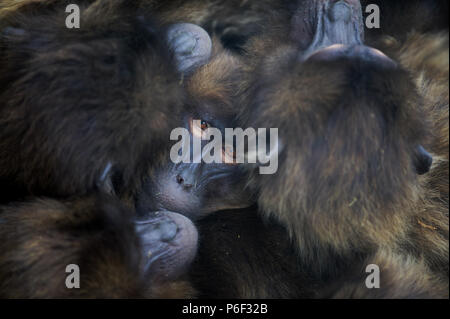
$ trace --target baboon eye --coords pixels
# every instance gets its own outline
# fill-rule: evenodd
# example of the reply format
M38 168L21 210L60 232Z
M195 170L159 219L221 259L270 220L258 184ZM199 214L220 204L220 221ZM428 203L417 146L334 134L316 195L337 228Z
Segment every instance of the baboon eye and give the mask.
M206 121L202 120L200 122L200 126L202 130L206 130L209 126L209 125Z
M190 126L192 134L197 137L201 138L205 136L206 135L204 135L208 128L212 127L211 126L207 121L200 119L202 120L198 120L190 119Z

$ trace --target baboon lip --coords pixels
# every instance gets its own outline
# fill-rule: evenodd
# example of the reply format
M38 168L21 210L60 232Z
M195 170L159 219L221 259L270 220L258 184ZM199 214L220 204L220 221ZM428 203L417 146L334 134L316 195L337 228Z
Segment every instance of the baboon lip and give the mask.
M342 58L359 58L369 62L372 62L384 67L391 68L396 68L398 64L391 59L381 51L377 49L363 45L352 45L334 44L329 46L319 49L311 53L306 59L310 61L331 61L336 60Z

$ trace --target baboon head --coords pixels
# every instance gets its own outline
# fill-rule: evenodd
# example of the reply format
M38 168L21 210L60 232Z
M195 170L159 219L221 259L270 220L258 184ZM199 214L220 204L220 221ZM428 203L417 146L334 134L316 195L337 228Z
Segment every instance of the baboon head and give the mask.
M311 244L316 240L345 249L366 244L379 244L390 241L406 231L404 220L408 217L418 189L417 176L429 170L432 158L422 147L427 137L426 118L420 107L421 101L408 74L380 52L370 48L358 46L354 47L335 46L318 52L302 63L298 61L298 54L293 54L291 58L280 63L279 70L266 74L262 71L257 77L261 80L253 98L253 106L243 112L242 117L249 127L279 128L280 152L278 173L271 175L259 175L257 170L252 171L251 178L259 192L259 203L263 210L278 217L298 239L301 247Z
M263 59L255 73L249 108L245 108L240 116L244 127L263 128L279 128L279 169L274 175L261 175L250 165L250 183L258 193L260 208L267 214L276 216L295 238L305 257L323 253L331 248L349 252L394 242L397 237L405 234L418 189L418 174L427 173L433 160L424 147L428 134L426 117L421 107L421 100L408 73L380 51L363 45L360 24L361 16L352 18L359 7L359 1L314 1L319 17L324 24L314 28L303 28L310 40L307 44L276 48ZM340 25L341 29L351 34L335 35L336 28L328 28L327 23ZM306 18L293 21L311 21Z
M254 199L245 187L245 179L242 167L233 163L233 152L229 152L226 147L225 134L225 128L234 128L237 124L235 119L240 107L239 100L239 92L241 88L242 78L241 72L242 62L239 58L223 50L215 38L214 47L207 59L184 73L183 82L187 92L187 103L178 111L180 125L188 134L189 140L185 146L188 150L188 161L175 163L168 157L167 162L151 172L137 200L138 211L144 211L150 207L154 209L166 209L179 212L193 219L198 219L210 213L220 210L247 207L253 203ZM217 137L209 136L213 129L217 129L222 135L218 137L222 143L219 156L222 163L206 163L193 155L195 147L195 139L199 140L199 145L203 151L206 145ZM180 40L176 37L171 40L176 44L189 42L185 33ZM203 41L212 43L205 31ZM177 143L179 137L174 136L173 144Z

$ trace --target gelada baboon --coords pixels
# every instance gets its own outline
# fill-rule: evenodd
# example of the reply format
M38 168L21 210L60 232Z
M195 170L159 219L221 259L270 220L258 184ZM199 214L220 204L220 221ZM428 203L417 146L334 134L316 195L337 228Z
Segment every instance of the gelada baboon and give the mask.
M198 222L201 233L199 254L190 276L201 297L366 298L447 297L448 249L448 187L445 181L446 161L435 163L429 175L417 176L428 172L432 159L427 150L435 152L433 145L445 146L445 107L449 105L445 87L445 77L436 79L421 88L420 97L409 75L382 53L367 47L336 47L320 49L343 39L327 32L336 30L337 22L324 17L323 34L316 34L317 16L300 16L311 11L300 9L294 15L292 26L299 29L298 21L309 23L303 38L305 45L297 42L291 45L257 38L246 51L255 59L249 63L250 74L255 77L254 91L246 101L254 101L242 116L246 120L242 126L252 124L258 127L281 127L288 136L302 136L301 140L294 138L283 143L282 163L278 175L263 177L256 175L250 181L260 193L259 208L269 212L270 223L261 221L257 213L258 208L223 212ZM437 114L437 120L429 124L432 129L439 127L439 138L434 140L427 135L427 109L420 110L420 98L427 100L439 99L442 109L431 114ZM421 69L426 57L440 60L446 54L445 37L437 37L434 41L426 42L430 55L423 55L420 61L408 62ZM365 285L366 267L375 263L382 272L381 289L368 290ZM192 77L204 85L210 77L220 78L221 68L204 67L205 72ZM357 33L343 34L349 45L362 44L361 28L356 28ZM415 56L408 46L418 47L422 42L409 39L404 47L395 48L396 52L406 51ZM351 32L362 23L339 23L344 32ZM352 11L351 18L359 10L357 1L347 2ZM245 91L250 82L244 74L239 91ZM183 170L193 182L199 177L184 166ZM333 11L340 11L326 2L321 2ZM414 68L405 62L398 58L405 68ZM275 51L254 50L262 46ZM196 85L197 93L202 93L202 85ZM181 187L187 178L177 180ZM396 89L396 80L404 85ZM291 245L291 237L298 239ZM259 72L253 75L255 66Z
M197 223L200 227L201 243L198 258L190 275L201 296L206 297L308 297L363 298L441 297L446 295L445 274L448 267L447 255L448 247L447 219L445 213L448 206L448 181L436 179L435 175L445 179L445 166L435 164L430 174L420 177L417 181L417 175L427 173L430 168L432 159L426 149L434 151L429 138L424 138L421 143L414 146L403 145L399 151L410 151L410 157L403 156L404 162L395 163L390 168L388 163L384 163L389 170L406 164L405 168L410 167L410 176L397 184L392 184L399 198L385 197L392 202L386 205L399 205L404 212L412 211L408 217L400 216L395 226L407 233L399 246L406 250L407 254L398 254L391 242L392 237L389 229L379 233L373 230L373 236L381 238L389 249L377 250L377 244L357 245L350 257L338 249L333 252L334 247L326 248L328 254L321 265L312 262L317 256L305 259L295 246L291 246L288 235L282 226L276 226L277 220L272 219L270 224L262 222L256 214L257 207L243 210L221 212ZM398 92L392 92L392 87L388 89L401 110L406 110L407 116L416 117L418 132L427 117L416 116L422 112L413 108L416 102L406 106L401 103L403 96L410 96L412 102L420 99L413 95L416 89L405 72L397 68L395 63L380 52L366 47L351 48L337 47L318 52L323 47L348 38L350 45L362 43L361 28L355 28L360 32L349 34L344 34L344 38L336 38L337 33L327 34L329 30L335 31L339 24L333 25L334 21L325 19L321 34L315 34L319 28L314 27L318 17L307 19L303 16L309 10L299 10L294 15L292 26L297 29L299 20L312 24L306 29L313 33L304 33L304 44L299 47L298 43L283 46L267 57L264 50L246 50L255 53L258 62L250 62L250 71L254 66L262 68L255 78L264 80L256 82L256 88L251 100L258 101L261 93L261 100L273 105L280 105L280 113L274 111L261 121L267 121L271 118L283 120L290 119L285 123L286 128L299 129L296 124L292 126L292 118L282 112L281 104L263 89L278 91L282 85L275 84L291 72L277 71L278 65L292 61L286 69L290 68L313 55L303 68L311 70L309 74L293 75L289 79L298 83L286 95L285 102L294 103L305 100L314 105L320 102L321 90L295 93L302 82L305 88L317 88L327 74L327 66L333 65L335 59L348 59L347 65L334 67L338 70L356 74L358 79L368 67L370 75L375 74L374 78L366 81L372 81L375 88L385 85L380 74L392 74L392 78L406 79L408 88ZM365 265L376 263L383 272L382 290L368 290L364 283L366 278ZM202 94L203 86L211 77L220 79L220 75L213 72L225 72L220 68L210 68L206 65L203 72L193 76L197 95ZM360 175L355 175L365 183L369 183L364 174L369 174L377 159L363 153L360 158L368 158L368 167L361 167ZM358 95L354 98L355 105L361 101L363 105L369 97L378 97L378 102L367 107L377 109L385 97L369 91L368 96ZM445 102L445 80L440 79L427 88L440 92L437 98ZM381 191L372 198L368 197L362 199L369 201L375 214L383 210L382 206L375 206L371 201L377 202L377 196L384 197L389 189ZM440 121L431 127L441 127L445 134L445 103L440 110L436 112ZM445 45L438 48L427 42L434 54L433 60L445 55ZM180 169L189 176L189 185L194 184L199 176L185 166ZM256 48L262 43L265 47L273 49L279 47L279 42L267 43L267 39L256 39ZM401 128L392 135L392 143L401 143L405 133ZM347 134L351 142L352 131L343 130L334 137L333 141L345 140ZM299 177L294 175L290 179L285 176L279 183L281 192L286 191L288 181ZM353 87L351 83L342 81L343 95ZM436 197L436 186L427 184L439 184L443 197ZM359 201L356 197L347 203L349 210ZM414 214L425 210L428 214L416 220ZM352 12L358 12L357 1L350 2ZM273 201L274 205L278 205L276 196L260 196ZM342 23L344 32L351 32L352 26ZM337 186L333 183L322 195L329 195L328 191L334 190ZM221 114L214 111L213 104L206 113L215 112L214 120ZM445 44L445 37L436 37L436 43ZM270 175L265 181L267 188L273 188L270 179ZM245 75L239 91L246 91ZM441 147L445 144L445 140L438 139L434 142ZM365 226L369 228L379 226L375 216L375 222ZM421 42L408 39L410 45L417 46ZM177 180L181 190L186 178ZM410 187L418 189L410 199ZM381 175L378 183L389 184ZM395 48L399 52L406 50L412 54L409 48ZM347 144L336 144L336 152ZM412 129L404 121L400 126L405 125L405 131ZM367 139L371 138L370 126L367 127ZM258 103L254 103L254 110L259 115ZM282 149L296 148L291 143ZM229 60L232 70L236 59ZM250 119L257 119L258 115L251 113ZM312 241L322 239L311 234ZM358 146L364 143L358 139L354 144ZM349 148L349 155L354 155L356 151ZM424 58L419 62L415 62L417 66L423 64ZM311 78L319 69L324 71ZM170 175L175 182L176 172ZM305 199L304 197L289 195L294 198ZM290 222L289 211L285 218ZM342 233L349 226L344 224ZM441 201L447 197L447 205ZM329 3L322 2L333 10ZM403 64L407 69L413 66ZM262 58L262 66L257 64ZM351 115L367 116L359 113ZM399 186L404 184L405 191ZM368 83L362 83L363 89ZM371 120L369 111L367 120ZM344 167L350 163L344 161ZM377 185L374 179L374 183L368 186ZM330 233L331 241L334 235ZM288 165L291 175L292 169ZM385 120L382 116L381 123ZM358 240L357 235L353 239Z
M80 30L66 29L64 21L64 5L47 6L40 11L22 9L2 20L0 51L1 114L0 175L5 189L11 190L4 199L5 205L1 207L0 296L6 297L192 297L192 290L180 277L194 256L197 245L197 232L190 220L176 213L165 212L140 214L136 220L134 208L127 199L129 194L138 193L141 180L158 160L165 157L170 129L177 126L176 111L183 107L185 95L179 83L179 72L188 72L208 56L196 28L191 26L181 34L166 32L151 21L150 17L137 14L132 7L125 7L122 2L97 1L81 7L83 26ZM67 289L64 283L66 277L65 268L69 263L79 265L82 276L81 289ZM186 50L185 44L197 40L195 49ZM23 203L10 203L18 198L27 198ZM47 196L33 200L32 195ZM173 60L169 48L175 50Z
M85 197L59 201L52 199L37 199L0 208L0 218L2 225L0 233L0 298L189 298L196 294L188 282L182 279L183 273L195 255L197 247L197 230L189 219L178 214L167 212L162 212L152 217L132 222L130 215L135 213L115 197L108 195L92 195ZM76 272L70 268L74 264L77 268Z
M120 195L133 189L149 166L164 154L160 151L167 142L168 133L174 127L170 115L183 101L183 95L174 66L162 37L145 18L139 19L122 8L105 1L94 3L82 12L83 27L79 30L65 28L66 15L63 4L47 10L53 13L23 14L17 13L2 31L1 88L0 176L6 187L13 185L27 194L63 197L74 194L84 194L99 187L109 187L109 178L115 192ZM161 84L156 86L154 79L158 79Z
M190 276L203 297L242 297L397 298L448 297L448 149L448 35L424 36L410 35L403 45L385 37L380 45L397 63L379 51L363 46L334 46L323 49L319 40L316 50L300 51L296 48L282 47L263 58L255 81L250 108L243 110L244 127L279 127L281 148L279 170L274 176L263 176L252 170L249 184L255 186L259 196L259 209L270 223L261 222L256 213L257 208L242 211L221 213L198 223L201 235L199 254ZM375 263L381 271L381 289L368 289L365 284L366 267ZM433 166L431 156L426 150L436 154Z
M189 147L190 155L190 162L174 164L171 160L163 163L154 169L144 185L141 192L137 197L137 205L138 211L142 211L142 207L151 208L155 210L166 209L184 214L190 218L196 220L214 212L227 209L243 208L253 204L255 199L245 186L244 172L242 167L234 164L233 154L227 152L225 137L225 129L237 127L236 116L241 108L239 94L244 77L241 71L244 67L242 59L225 51L218 40L214 38L212 42L213 51L207 64L197 68L192 74L186 74L183 79L188 101L180 115L182 126L188 130L190 135ZM207 164L202 161L195 163L192 156L194 138L201 139L201 149L213 138L206 136L210 128L220 129L222 137L222 163L215 163Z
M268 233L269 232L273 230L276 236L275 237L276 238L284 245L282 249L277 246L274 247L268 246L267 247L278 249L278 251L275 250L276 253L281 252L291 252L293 251L291 247L287 244L286 245L286 241L282 242L286 236L286 234L284 233L282 228L274 228L269 226L267 229ZM259 287L261 287L261 286L258 281L249 281L251 280L249 279L253 277L248 277L244 283L243 282L242 287L247 287L247 291L243 288L237 292L235 296L239 295L240 296L244 295L248 296L258 296L258 294L255 294L251 295L250 291L255 290ZM262 240L264 238L260 236L256 236L256 237L246 237L247 240L244 245L250 243L248 246L250 249L246 251L242 250L247 254L243 256L250 256L254 259L253 260L257 259L257 256L260 256L255 254L252 255L247 252L251 250L253 253L254 249L254 246L259 247L259 243L256 240L257 245L250 245L256 242L252 239L255 238L258 240ZM264 262L259 261L261 262L255 264L256 266L260 266L255 269L261 269L261 272L258 272L258 274L262 274L262 278L264 278L264 274L266 274L267 268L264 268L267 264L264 258ZM288 290L289 287L285 285L281 286L280 284L280 288L277 293L281 291L285 292L285 296L295 296L292 292L296 290ZM260 289L262 290L266 287L265 293L267 294L264 296L273 296L274 292L270 292L269 287L273 287L272 284L277 284L276 281L278 280L275 280L271 283L267 283L267 286ZM247 215L250 217L248 218L252 223L252 219L253 217L255 221L255 225L257 226L259 225L263 230L264 224L258 224L258 219L252 215ZM292 276L298 276L294 278L303 279L301 278L303 278L301 274L303 273L298 273L296 269L293 273L292 271ZM234 260L233 257L228 256L230 260L226 260L222 266L226 266L229 262ZM311 273L313 274L308 274L308 278L312 278L313 282L315 278L311 275L318 275L314 272ZM275 263L272 268L275 268L278 273L284 273L279 271L279 269ZM279 255L275 254L273 255L278 256L279 259L284 259L279 257L283 257L283 253ZM293 278L287 275L283 278L286 280L291 280L288 278ZM247 229L243 228L242 228L238 231L240 232L241 230L243 234ZM221 229L218 227L220 229L214 228L212 229L214 229L220 234ZM281 277L277 277L282 283L283 276L279 276ZM293 265L289 262L286 262L285 266L287 267L287 265ZM388 258L384 258L385 263L390 260ZM268 273L270 277L274 273L269 271ZM262 256L264 256L264 252L265 251L261 250L261 255ZM221 243L220 248L225 248L225 246ZM247 223L243 223L243 225L252 225ZM302 267L298 267L304 272L305 272ZM230 244L230 248L234 248L234 246ZM228 215L221 215L222 217L226 217ZM324 281L323 277L318 279ZM232 226L236 227L236 224L232 224ZM237 221L238 223L240 219L238 217ZM275 238L273 237L271 236L267 236L270 238ZM350 277L349 282L351 279L355 279ZM260 293L259 296L262 296L262 293ZM256 233L256 235L260 234L262 233ZM205 229L205 230L207 234L207 229ZM269 252L274 250L268 250ZM293 260L295 260L294 256L293 258L292 256ZM383 268L381 264L380 262L380 266ZM307 271L306 265L304 269L306 269ZM237 275L234 272L233 275ZM264 280L262 280L262 283L264 283ZM271 255L269 254L269 256L273 256ZM291 256L290 254L287 256ZM294 265L298 265L300 264L296 264ZM410 277L406 277L404 278L408 278ZM231 285L231 281L229 284ZM424 157L427 158L427 156ZM426 165L423 166L426 167ZM263 257L260 258L263 259ZM403 291L400 292L403 293ZM225 230L226 232L226 227ZM323 292L322 295L323 297Z

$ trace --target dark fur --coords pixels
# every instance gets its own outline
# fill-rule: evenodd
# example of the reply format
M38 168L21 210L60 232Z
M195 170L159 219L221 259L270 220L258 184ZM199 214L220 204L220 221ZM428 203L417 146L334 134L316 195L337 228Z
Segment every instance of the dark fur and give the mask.
M360 297L400 298L405 297L443 297L446 288L437 274L448 273L448 216L440 200L446 198L448 207L448 179L443 178L443 172L448 171L448 152L447 165L443 164L419 181L413 174L409 156L420 133L416 129L421 127L425 113L417 108L399 115L389 113L383 105L385 97L377 93L381 100L375 113L381 123L387 122L389 140L386 157L381 155L376 143L382 145L378 129L368 118L369 113L349 112L359 119L359 136L341 127L336 128L337 135L330 135L336 142L330 144L336 152L332 152L334 161L321 152L315 154L325 162L306 162L308 166L298 167L294 164L283 162L279 173L287 175L278 181L279 188L265 187L265 181L260 182L262 191L260 206L270 212L274 212L297 240L292 247L284 227L262 223L252 210L246 211L244 217L229 213L205 221L200 230L204 232L198 267L193 272L194 281L202 290L202 296L247 297ZM292 130L295 140L318 136L314 130L322 128L323 120L329 116L328 99L343 94L354 95L354 101L368 101L344 80L341 85L331 86L326 91L320 84L307 90L297 90L305 80L306 84L322 82L324 76L314 75L323 65L313 65L309 71L281 63L290 72L261 78L274 80L281 90L272 92L272 83L259 83L256 91L260 102L272 99L287 109L275 113L281 118L260 112L258 116L264 127L273 125L284 130ZM441 106L435 114L437 119L430 124L439 126L439 136L445 136L445 111L448 119L448 95L442 94L442 87L439 83L434 91L427 84L425 101L437 99ZM382 281L382 290L373 292L360 287L364 275L362 265L377 263L388 275ZM402 97L415 90L404 72L393 72L391 81L400 89L392 94L388 89L392 104L404 108ZM323 113L301 109L302 114L311 114L310 120L300 125L295 119L296 108L292 95L312 105L324 106ZM307 189L309 196L296 196L297 189L291 189L287 183L294 178L306 178L299 184L316 187L317 193ZM319 221L308 222L310 215L303 220L290 217L299 207L320 212ZM273 64L285 60L291 51L280 48L260 73L274 70ZM371 224L361 227L356 218L347 221L346 216L357 213L361 209L369 212L366 216ZM356 189L346 179L340 180L340 173L360 167L360 175L355 176ZM367 145L365 160L355 160L353 145ZM342 81L342 67L336 67L326 80L336 84ZM210 285L211 278L221 272L226 275L222 285ZM291 153L287 158L306 158L312 154L303 150L310 146L303 144L297 157ZM429 145L437 145L436 150L440 149L443 141L431 138L419 142ZM371 89L386 90L380 83L391 85L380 76ZM371 165L381 160L387 161L380 175ZM280 206L264 195L271 191L281 192L271 196L282 201ZM197 272L205 263L212 262L211 272ZM317 176L340 182L333 185L321 183ZM366 89L374 79L360 82L360 88ZM391 247L391 239L399 238L401 243L398 247ZM368 71L375 77L384 74L375 68ZM391 248L403 250L405 254L389 249L377 249L385 244ZM409 172L398 181L398 173L404 169ZM390 126L390 120L400 121L399 128ZM367 183L367 175L375 184L377 191ZM332 207L323 204L330 198L334 199ZM241 89L246 90L248 84L245 78ZM288 152L295 152L296 148L288 146ZM286 83L295 83L292 91ZM301 249L298 258L293 252ZM256 254L254 248L263 246ZM331 216L336 210L342 214ZM333 226L336 232L329 235ZM345 140L353 135L355 140ZM378 217L372 222L373 213ZM339 217L343 221L336 226ZM310 125L315 120L319 125ZM221 246L219 253L213 253ZM346 147L351 151L342 152ZM366 139L371 143L361 143ZM282 118L288 119L279 124ZM349 68L355 67L349 62Z
M154 169L148 179L138 197L137 206L151 207L155 209L165 209L181 213L194 220L199 219L219 210L232 209L247 207L254 203L254 199L245 187L243 169L238 165L231 165L224 163L192 163L174 164L170 161ZM243 61L236 56L224 51L218 40L214 37L213 42L214 49L210 61L196 70L193 74L184 76L182 80L187 92L188 102L180 113L182 114L182 126L188 130L193 138L192 125L192 120L204 120L209 126L220 130L222 134L222 142L225 142L225 128L236 127L236 115L240 109L239 97L240 85L244 77L241 71ZM183 183L176 182L178 177L182 177ZM203 141L201 146L205 146L209 141ZM190 184L192 187L184 187L185 183Z
M291 29L291 21L298 14L298 10L302 10L306 7L313 7L316 0L235 0L229 1L207 0L185 0L175 1L153 0L145 0L140 2L143 9L149 9L159 15L163 21L168 23L181 22L191 22L202 26L210 33L218 37L226 49L239 53L243 53L248 49L247 42L255 38L268 36L277 42L282 38L288 37ZM362 0L363 16L366 17L365 8L368 4L377 4L381 12L381 29L366 29L368 40L376 39L381 35L390 35L403 39L413 29L420 32L428 32L448 28L448 0Z
M131 3L138 5L143 11L158 15L163 23L170 23L189 22L202 26L210 33L218 37L226 49L239 53L243 53L248 49L247 42L251 39L272 34L275 39L283 38L290 33L291 21L300 9L313 5L318 0L230 0L226 1L212 0L178 0L174 1L156 0L137 0ZM382 35L390 35L402 39L413 29L419 32L428 32L448 28L448 0L362 0L363 16L367 16L364 10L368 4L376 4L380 7L381 15L381 29L366 29L368 39L375 39ZM22 0L18 1L6 0L0 4L0 18L18 10L40 10L48 5L57 2L53 0Z
M11 298L42 298L55 297L59 298L78 297L98 297L102 298L127 296L136 297L143 296L146 287L140 287L139 273L135 271L139 267L138 240L134 233L133 225L127 217L130 213L115 198L98 198L94 196L86 199L63 202L47 199L35 200L31 202L2 208L1 214L2 230L0 234L1 242L0 271L0 296ZM81 289L67 289L64 283L66 278L65 267L70 264L76 264L80 266L82 278ZM90 257L96 255L95 259Z
M347 66L318 63L302 68L296 60L298 50L275 32L253 38L245 48L247 64L239 66L243 74L238 92L243 93L245 103L254 103L252 114L243 118L257 127L279 127L289 138L285 149L285 170L256 183L262 187L259 204L272 218L281 220L300 248L298 258L292 255L293 248L279 226L269 226L258 220L253 209L232 213L228 211L199 222L201 235L199 256L191 275L203 297L281 298L307 297L330 298L440 298L448 296L448 161L435 163L429 175L417 178L412 161L415 145L422 143L435 154L435 149L443 150L448 143L445 133L448 128L448 91L445 86L446 62L445 37L434 37L439 46L430 42L433 36L424 36L413 41L409 38L404 47L390 50L378 43L380 47L398 60L398 52L418 56L408 45L420 47L425 43L427 50L414 65L403 64L410 71L426 63L445 63L435 81L429 65L424 69L431 77L420 85L421 78L417 73L398 70L384 70L361 61L347 61ZM382 269L382 290L367 290L364 285L364 266L376 262ZM198 76L196 90L200 94L210 88L208 79L220 77L221 68L206 68L207 72ZM253 80L245 77L246 73L253 75L255 68L259 68L254 94L246 97ZM330 140L316 141L319 146L300 144L315 136L326 136ZM279 251L267 249L275 238L282 242ZM402 28L397 33L402 40L410 29ZM430 30L430 24L423 23L417 29ZM333 132L326 131L337 117ZM370 35L370 43L376 43L377 37ZM411 3L411 9L417 10L417 3ZM257 109L261 104L267 105L268 109ZM441 137L430 136L430 129ZM324 142L331 150L322 149ZM385 29L378 34L393 32ZM217 251L219 242L225 244ZM420 109L424 99L426 108ZM307 212L297 214L299 208ZM254 118L261 119L255 125ZM346 104L355 105L346 109ZM281 274L273 269L282 269Z
M93 190L108 164L112 164L117 193L134 191L139 185L139 179L159 157L154 154L164 155L163 146L167 145L169 132L174 126L170 118L183 103L183 94L168 51L155 26L145 17L139 20L132 9L129 15L125 8L117 8L109 2L100 2L82 11L83 28L71 30L65 27L63 6L50 9L48 14L17 14L9 18L10 22L1 34L0 119L0 173L5 189L14 186L28 194L56 196L65 196L84 193Z
M193 291L187 283L182 281L155 284L147 278L140 268L141 259L139 238L135 235L134 226L129 217L132 212L114 197L102 195L71 199L63 202L44 198L0 208L0 223L2 227L0 234L0 298L170 298L186 298L191 296ZM67 289L65 285L66 276L70 275L64 271L68 264L77 264L80 268L80 289Z
M176 112L184 103L184 94L162 31L148 16L138 17L135 10L118 2L100 1L82 7L82 28L71 30L65 27L64 3L55 4L51 1L35 12L27 7L3 10L0 33L0 127L0 176L3 203L36 195L47 197L42 199L28 199L22 203L3 205L0 209L0 296L11 298L172 298L192 297L193 291L188 283L181 281L153 280L156 274L148 274L140 263L142 247L132 221L136 214L129 201L138 190L143 177L160 159L165 158L170 130L175 126ZM81 271L81 289L67 289L64 284L67 264L78 264ZM114 191L121 200L112 196L98 195L105 170L110 163Z
M391 49L379 45L411 72L380 69L364 62L340 61L340 65L317 63L301 65L289 56L297 56L296 50L282 47L266 60L256 77L260 81L255 90L253 112L243 116L254 127L279 127L283 147L279 171L275 176L254 176L249 184L258 186L260 210L273 221L263 225L252 211L212 216L200 223L200 251L192 276L201 294L208 297L277 298L291 297L348 298L440 298L448 296L448 148L448 37L443 35L429 36L413 35L402 45L389 38L383 40ZM437 159L429 174L419 177L414 172L411 156L417 143L422 143ZM381 267L381 289L365 289L365 266L373 262ZM206 279L223 272L223 284L214 286L202 278L201 271L207 271ZM283 224L293 240L293 248L289 246L289 241L273 223L274 218ZM226 246L216 254L216 242L227 242ZM264 248L273 246L274 241L281 244L278 251ZM279 279L276 285L270 282L272 275ZM282 273L295 274L284 278L275 269ZM418 57L414 48L424 53ZM292 256L292 249L297 251L298 257ZM259 247L260 253L249 253ZM259 227L248 227L252 222Z

